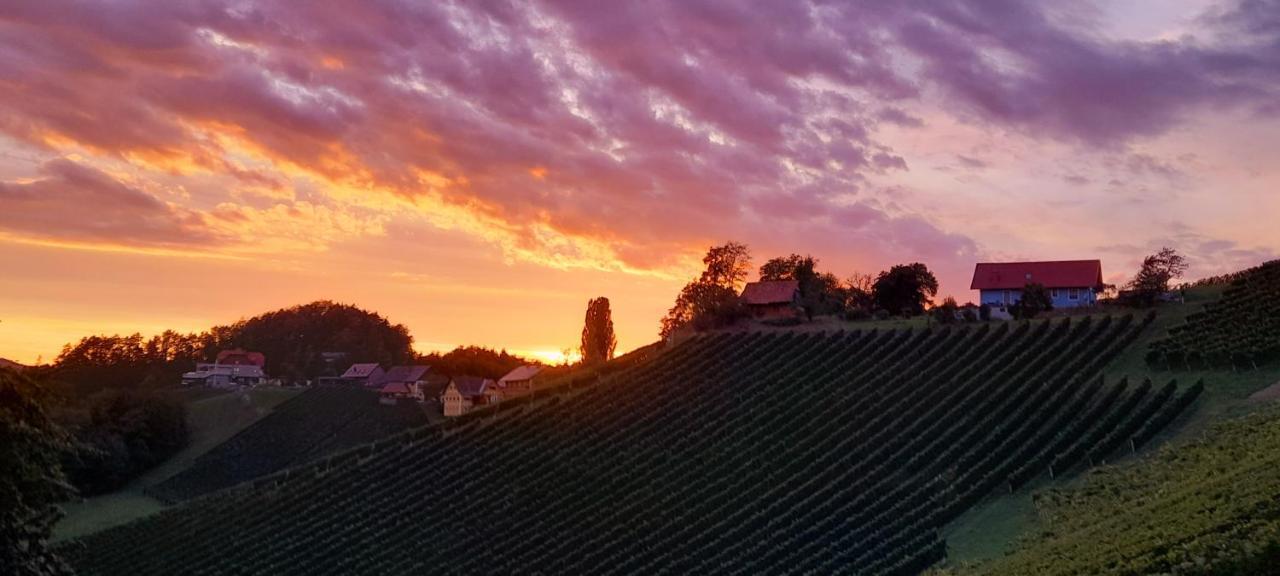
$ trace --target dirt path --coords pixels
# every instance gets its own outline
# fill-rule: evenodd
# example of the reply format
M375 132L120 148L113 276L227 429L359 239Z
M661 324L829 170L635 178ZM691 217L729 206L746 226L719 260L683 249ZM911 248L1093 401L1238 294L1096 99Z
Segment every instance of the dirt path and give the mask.
M1249 401L1260 402L1266 402L1280 399L1280 381L1274 384L1256 392L1249 396Z

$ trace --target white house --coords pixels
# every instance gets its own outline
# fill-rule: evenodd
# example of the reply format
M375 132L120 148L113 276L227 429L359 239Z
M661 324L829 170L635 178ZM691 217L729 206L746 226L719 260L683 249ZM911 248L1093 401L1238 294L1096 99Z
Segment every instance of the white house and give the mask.
M444 415L450 417L460 416L472 410L475 406L490 403L490 398L487 394L494 385L492 380L478 377L466 376L460 376L452 379L442 395L441 400Z
M1094 305L1103 285L1103 280L1100 260L1078 260L1070 261L987 263L977 263L970 289L979 290L981 303L997 309L1003 309L1020 301L1023 290L1028 284L1039 284L1048 289L1054 308L1071 308Z

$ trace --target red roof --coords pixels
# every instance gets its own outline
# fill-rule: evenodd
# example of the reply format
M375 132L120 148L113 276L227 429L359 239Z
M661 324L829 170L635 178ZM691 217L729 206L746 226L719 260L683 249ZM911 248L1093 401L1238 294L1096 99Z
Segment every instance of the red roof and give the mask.
M971 287L976 290L1020 289L1031 283L1037 283L1049 288L1093 288L1103 284L1100 260L1079 260L1073 261L989 263L977 263Z
M219 352L214 363L220 364L233 365L254 365L262 368L265 364L265 358L263 354L259 352L249 352L239 348L234 349L224 350Z
M404 383L396 383L388 384L381 389L381 393L389 395L398 394L409 394L410 392L408 388Z
M748 305L765 305L787 303L792 303L799 288L798 281L790 280L788 281L763 281L748 283L744 288L741 298Z

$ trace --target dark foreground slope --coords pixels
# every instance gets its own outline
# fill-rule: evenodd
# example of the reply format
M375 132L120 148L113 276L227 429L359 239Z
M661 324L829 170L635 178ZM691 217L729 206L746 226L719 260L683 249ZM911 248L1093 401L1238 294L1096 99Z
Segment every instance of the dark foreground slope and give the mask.
M1188 389L1100 382L1096 372L1142 329L1142 321L1108 318L910 332L724 334L695 338L585 390L450 426L419 429L304 468L194 501L141 522L88 537L66 550L82 574L452 574L817 573L909 574L919 572L945 554L937 529L985 495L1054 466L1058 472L1126 450L1189 400Z
M1064 491L1051 491L1038 497L1044 526L1036 538L1015 554L960 573L989 575L1158 574L1234 575L1280 575L1280 407L1272 407L1258 413L1218 425L1198 441L1161 450L1155 458L1092 472L1080 487Z
M225 488L400 432L427 424L427 417L420 406L411 403L389 406L380 404L378 394L369 390L345 388L319 388L309 390L277 407L274 412L201 456L187 469L148 490L149 494L163 501L176 502Z

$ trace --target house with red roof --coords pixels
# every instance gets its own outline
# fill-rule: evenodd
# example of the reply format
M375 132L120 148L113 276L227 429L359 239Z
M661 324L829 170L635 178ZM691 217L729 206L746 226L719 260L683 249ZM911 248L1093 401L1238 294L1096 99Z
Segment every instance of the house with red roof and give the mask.
M1068 261L977 263L970 289L980 291L980 303L999 309L1005 308L1020 301L1023 290L1028 284L1039 284L1048 289L1055 308L1071 308L1094 305L1104 285L1100 260L1075 260Z
M741 294L741 300L754 317L761 319L770 319L793 318L798 317L800 310L800 302L799 282L792 280L784 281L760 281L748 283Z

